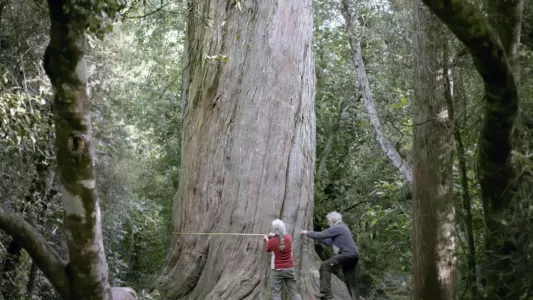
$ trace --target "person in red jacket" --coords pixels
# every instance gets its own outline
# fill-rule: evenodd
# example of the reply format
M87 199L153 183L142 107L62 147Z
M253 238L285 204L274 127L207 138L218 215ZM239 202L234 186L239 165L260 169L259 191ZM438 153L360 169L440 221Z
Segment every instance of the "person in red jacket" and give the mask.
M271 253L271 278L272 300L281 300L281 290L284 282L288 289L292 300L301 300L297 287L297 283L294 268L294 263L292 251L292 237L290 234L286 234L286 230L284 222L278 219L277 219L272 222L272 232L264 236L266 251Z

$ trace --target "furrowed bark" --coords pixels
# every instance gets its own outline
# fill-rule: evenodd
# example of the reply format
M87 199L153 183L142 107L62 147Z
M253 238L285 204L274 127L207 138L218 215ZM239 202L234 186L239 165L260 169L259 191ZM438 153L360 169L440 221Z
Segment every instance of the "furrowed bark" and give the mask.
M64 226L69 252L70 262L68 268L71 296L75 299L111 299L111 293L108 281L108 269L103 246L99 204L95 184L95 164L90 113L90 105L86 89L87 81L86 61L84 56L86 47L85 32L86 21L79 14L75 16L71 10L64 9L72 2L49 0L48 4L51 24L49 44L45 51L44 68L52 84L54 95L53 109L55 122L57 163L63 188L62 197L64 212Z
M173 224L175 232L239 232L246 233L269 232L272 219L283 218L294 239L293 250L302 299L311 299L318 290L317 256L314 251L312 240L302 238L298 232L303 228L312 228L314 163L315 159L314 62L312 47L312 13L310 0L288 1L213 1L190 1L188 26L186 38L188 67L184 75L186 96L185 113L183 128L182 160L179 188L173 202ZM269 257L260 238L240 237L177 236L173 238L170 254L155 287L169 299L268 299L270 295L269 278L270 270ZM346 288L336 280L339 299L348 299Z
M486 233L485 238L485 251L487 264L485 268L486 288L487 297L494 299L509 298L513 293L513 282L520 280L519 276L509 276L515 272L511 257L518 253L520 247L515 242L512 225L507 219L511 216L515 187L513 183L515 173L511 162L512 134L519 104L518 83L519 65L516 51L519 42L523 5L522 0L493 0L487 2L489 15L496 19L489 22L478 9L465 0L423 0L431 9L467 47L473 58L476 67L484 82L486 99L485 114L479 141L478 177L480 182L484 211Z
M393 146L383 132L377 111L376 111L368 78L362 56L362 51L360 43L355 32L356 16L353 14L350 0L342 0L341 7L341 11L345 21L345 25L348 36L354 62L357 73L359 90L362 95L371 125L376 135L378 141L383 151L402 175L406 178L409 183L412 183L412 169L401 157L397 150Z
M415 81L413 110L413 123L417 124L413 129L413 255L414 299L454 300L457 298L456 273L457 261L456 257L455 208L453 198L453 173L452 164L453 134L448 128L450 120L446 105L443 76L444 68L443 46L445 42L443 26L422 4L420 0L415 0L413 4L413 13L415 25L414 39L414 51Z
M50 247L42 235L34 228L22 218L14 213L0 207L0 228L8 234L19 241L24 249L25 249L59 293L65 299L70 299L70 295L69 280L65 271L66 266L66 262L62 260L58 254Z

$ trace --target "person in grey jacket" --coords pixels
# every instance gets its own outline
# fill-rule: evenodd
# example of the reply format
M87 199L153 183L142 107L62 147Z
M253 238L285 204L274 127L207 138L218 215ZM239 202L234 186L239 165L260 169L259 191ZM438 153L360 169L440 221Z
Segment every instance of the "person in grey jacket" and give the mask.
M317 232L302 230L301 233L313 239L318 239L322 243L326 245L332 245L338 249L338 253L334 256L322 263L320 267L320 294L316 296L320 299L332 299L331 286L331 274L333 270L340 267L343 271L345 283L352 299L359 300L359 296L355 284L355 271L359 258L359 252L348 226L342 222L342 216L336 211L328 213L327 217L329 228L321 232Z

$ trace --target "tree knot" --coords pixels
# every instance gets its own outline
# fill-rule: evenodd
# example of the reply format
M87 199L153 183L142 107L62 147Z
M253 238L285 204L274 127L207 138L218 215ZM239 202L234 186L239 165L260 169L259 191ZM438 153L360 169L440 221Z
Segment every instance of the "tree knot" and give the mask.
M84 151L85 145L84 136L78 133L74 133L72 134L71 134L68 140L67 150L68 150L69 155L74 156L76 157L81 156Z

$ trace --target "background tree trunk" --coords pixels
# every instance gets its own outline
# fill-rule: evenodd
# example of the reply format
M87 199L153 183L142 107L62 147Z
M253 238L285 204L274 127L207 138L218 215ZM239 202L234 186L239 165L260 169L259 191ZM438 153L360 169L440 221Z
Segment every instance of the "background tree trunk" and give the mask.
M38 267L36 263L32 262L30 269L30 272L28 276L28 281L26 285L26 295L27 299L33 299L34 294L37 286L37 281L39 273Z
M293 250L302 299L310 299L318 289L317 257L311 240L300 238L300 228L312 228L313 200L313 175L315 157L314 62L312 47L312 13L310 0L292 1L232 1L190 1L186 51L188 67L184 76L186 110L184 118L182 164L178 191L173 203L173 224L175 232L225 232L264 233L269 232L271 221L276 218L283 219L294 238ZM270 261L260 237L231 237L173 236L171 252L155 286L169 299L268 299L270 292L269 283ZM349 299L344 285L339 285L336 290L342 292L339 299Z
M413 164L413 241L414 299L456 299L455 217L453 198L453 179L451 153L453 146L452 131L447 128L449 122L444 92L443 65L444 28L438 19L432 16L419 0L415 0L413 9L415 24L414 46L415 50L415 87L413 121L414 125Z
M341 12L344 18L355 67L357 73L358 87L364 101L370 123L376 135L377 140L384 152L398 170L400 174L406 178L409 183L412 183L412 168L402 158L397 150L393 146L383 132L377 111L376 111L372 94L362 55L361 45L355 30L357 15L353 12L352 3L348 0L342 0L341 5Z
M456 61L450 53L450 49L449 44L444 46L444 65L445 95L448 112L448 116L451 121L451 125L453 132L457 155L460 178L462 201L463 209L461 213L465 225L468 250L467 260L468 264L468 283L471 295L471 299L478 299L477 284L477 270L476 255L474 239L472 212L470 190L467 173L466 156L465 149L459 124L460 118L456 117L455 110L456 105L454 88L455 84L455 66Z
M446 5L443 0L423 0L466 46L471 54L477 70L484 82L486 103L483 123L479 140L479 161L478 173L484 209L485 229L485 258L487 263L483 269L485 273L487 297L491 299L505 299L521 297L520 287L523 276L516 273L517 263L513 262L514 256L519 255L521 246L517 242L517 234L522 230L511 223L516 189L514 180L516 174L511 160L512 134L519 105L518 80L519 75L518 54L523 8L523 0L488 0L488 10L491 21L469 2L462 0L449 0ZM524 296L532 292L528 291Z

